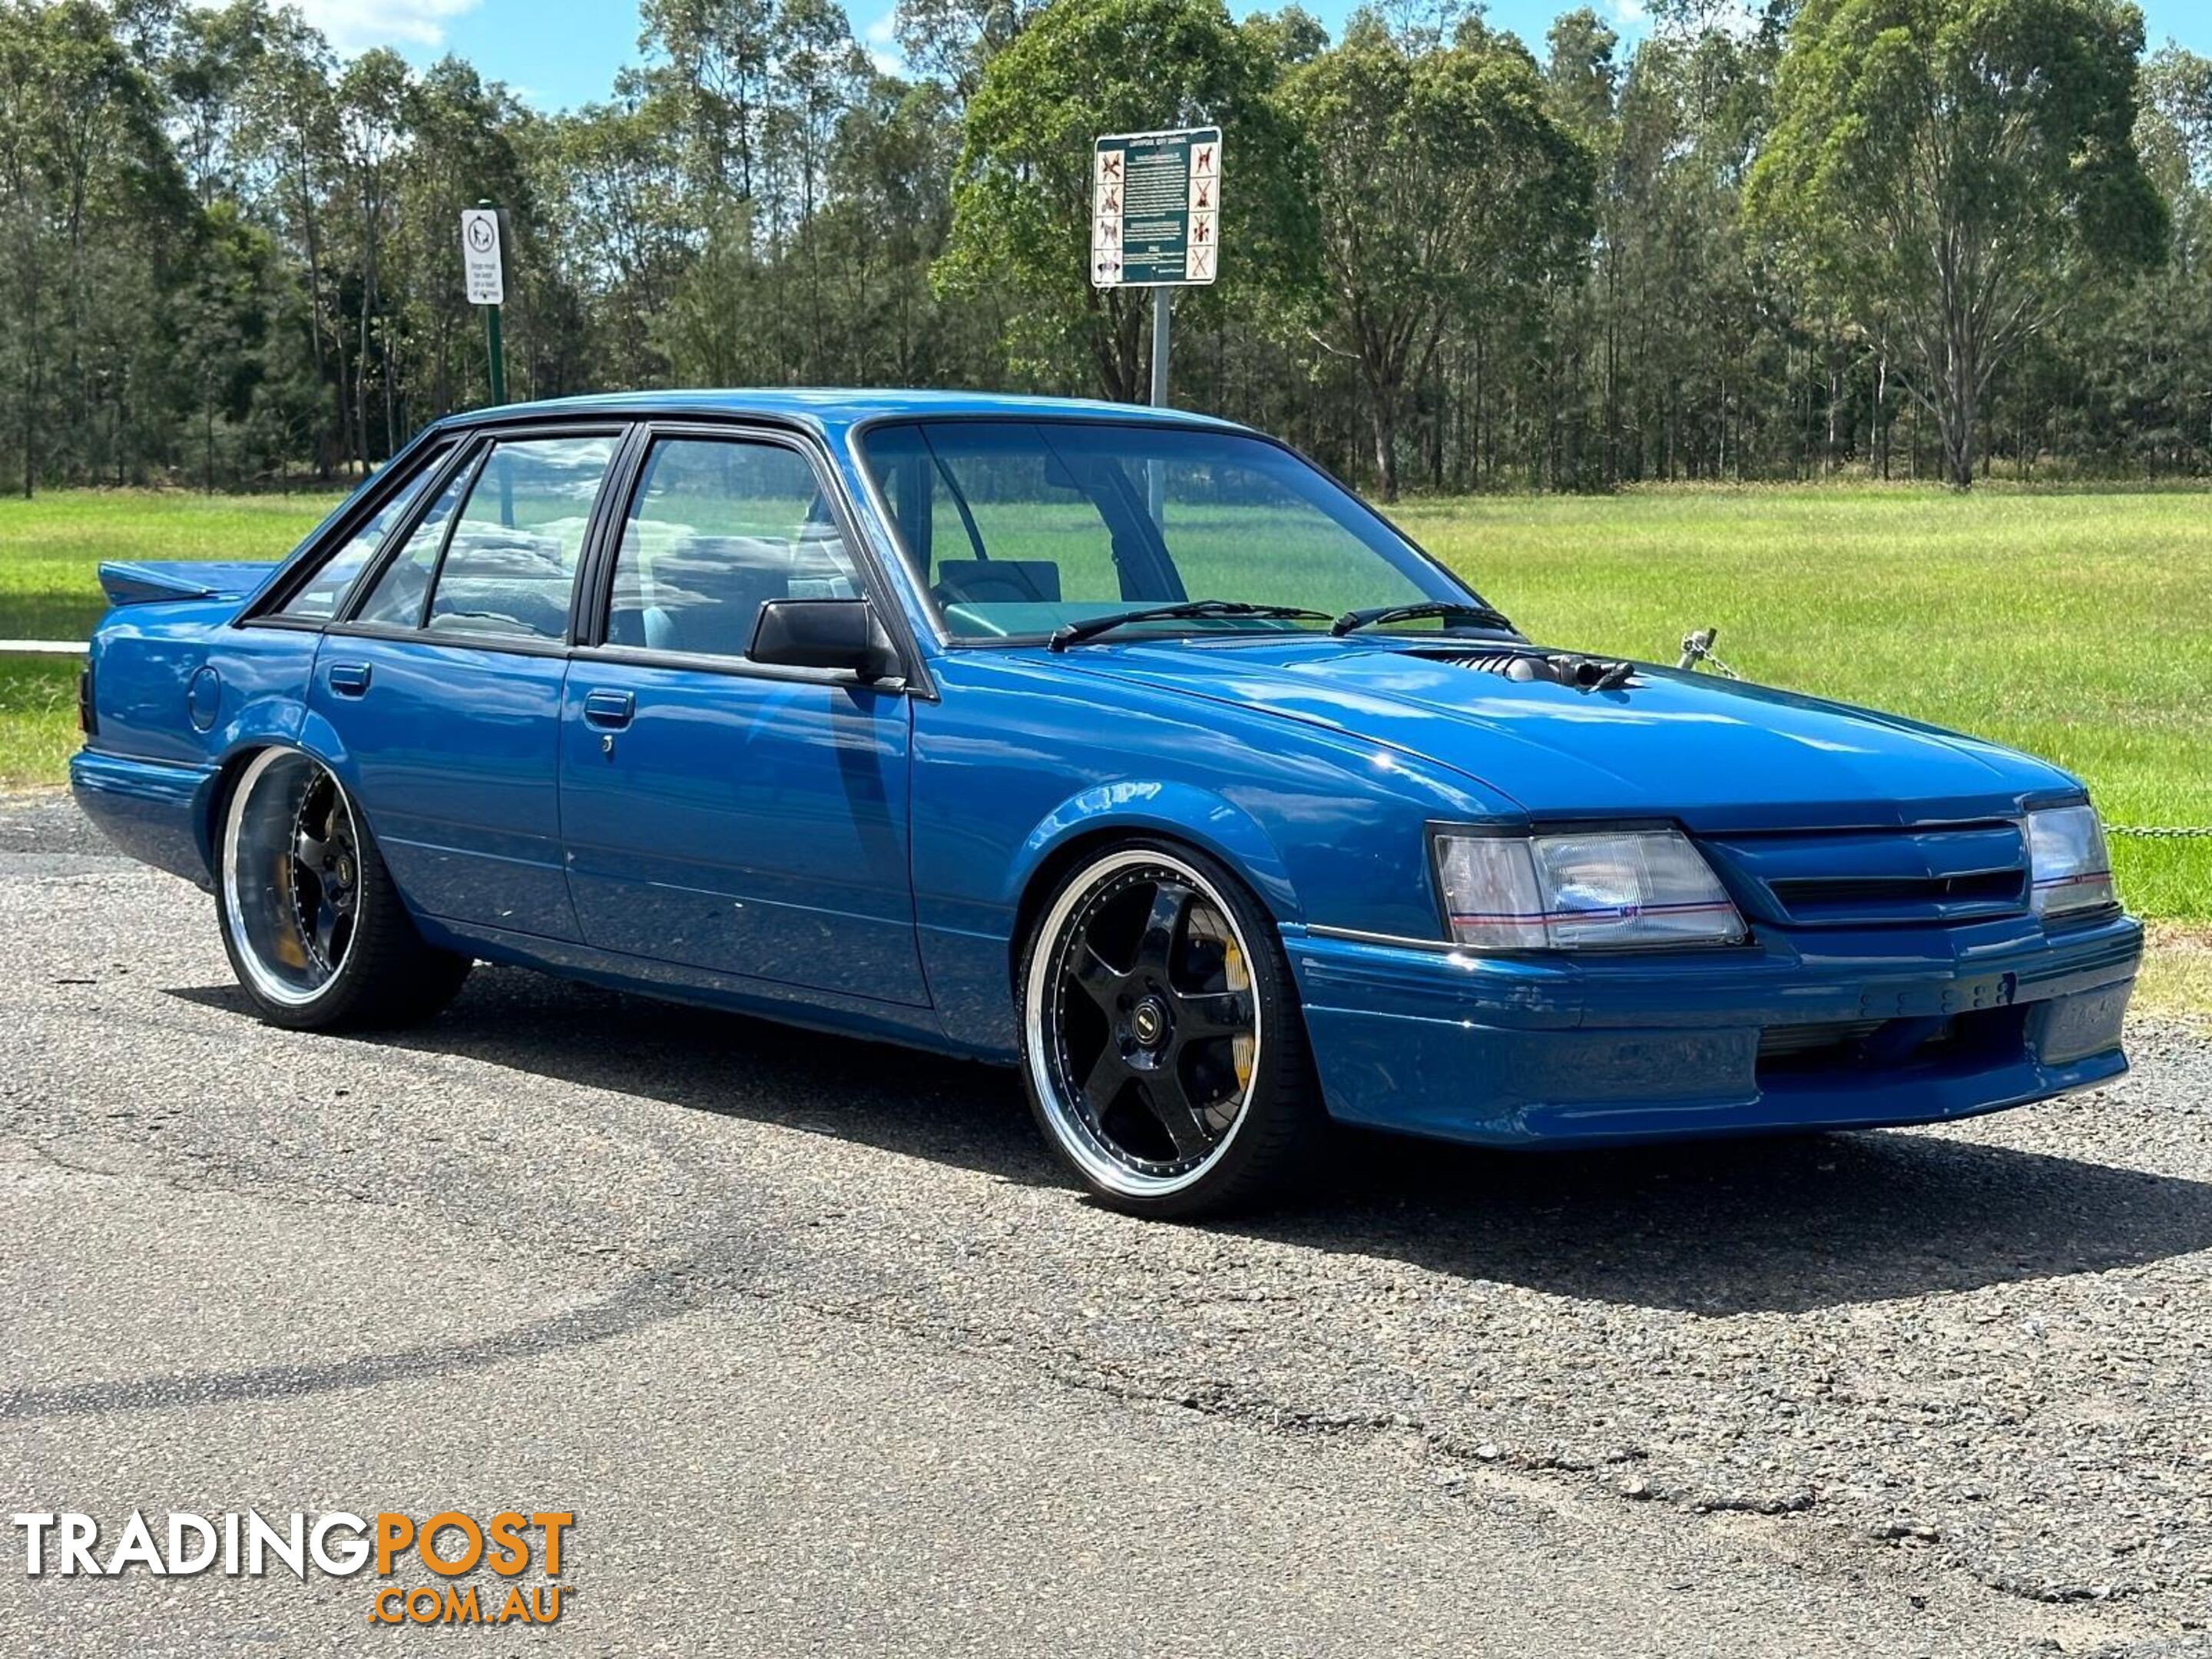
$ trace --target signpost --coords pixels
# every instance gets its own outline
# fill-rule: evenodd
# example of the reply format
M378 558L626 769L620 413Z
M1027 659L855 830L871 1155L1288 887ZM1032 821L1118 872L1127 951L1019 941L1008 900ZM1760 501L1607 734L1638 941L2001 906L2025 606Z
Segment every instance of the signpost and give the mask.
M501 316L505 295L500 217L497 204L486 201L461 213L461 237L467 301L485 307L491 398L494 404L505 404L506 395Z
M1175 287L1212 284L1218 269L1221 131L1211 128L1103 136L1094 143L1091 277L1097 288L1150 287L1154 294L1151 400L1157 406L1168 403L1170 290Z

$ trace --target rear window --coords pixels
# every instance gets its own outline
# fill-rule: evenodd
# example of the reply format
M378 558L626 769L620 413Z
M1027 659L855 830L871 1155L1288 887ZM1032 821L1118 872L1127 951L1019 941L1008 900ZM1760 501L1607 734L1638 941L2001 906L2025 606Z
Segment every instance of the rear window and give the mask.
M496 638L557 641L566 638L569 606L593 507L619 441L614 434L507 440L496 443L455 476L415 524L405 544L385 565L353 619L367 623Z
M553 640L565 637L571 595L594 502L617 445L613 434L515 441L497 445L482 468L448 544L436 578L426 623L434 631Z

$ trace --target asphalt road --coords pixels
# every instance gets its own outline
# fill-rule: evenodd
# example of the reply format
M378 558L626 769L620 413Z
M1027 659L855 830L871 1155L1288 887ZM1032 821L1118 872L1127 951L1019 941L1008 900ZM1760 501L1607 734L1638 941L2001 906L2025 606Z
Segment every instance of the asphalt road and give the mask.
M2195 1654L2212 1648L2212 1049L2178 1031L2137 1030L2138 1071L2119 1087L1953 1129L1639 1154L1519 1159L1347 1139L1334 1191L1293 1212L1205 1231L1142 1224L1088 1206L1060 1182L1005 1074L481 969L448 1018L397 1041L331 1040L269 1030L244 1012L198 891L113 858L58 797L0 799L0 1501L14 1510L128 1511L573 1510L561 1622L526 1632L391 1631L371 1625L372 1578L29 1578L18 1532L0 1533L0 1650L11 1654L291 1652L433 1641L602 1653Z

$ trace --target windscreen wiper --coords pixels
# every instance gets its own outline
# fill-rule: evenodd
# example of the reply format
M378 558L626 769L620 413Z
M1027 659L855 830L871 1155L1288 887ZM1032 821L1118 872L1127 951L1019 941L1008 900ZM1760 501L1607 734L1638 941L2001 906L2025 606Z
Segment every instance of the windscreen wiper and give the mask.
M1470 602L1429 601L1348 611L1333 620L1330 633L1340 637L1358 629L1395 622L1430 618L1445 618L1491 629L1514 631L1512 623L1502 613L1487 605Z
M1147 621L1215 618L1252 618L1329 620L1328 613L1296 607L1216 599L1207 599L1176 603L1116 612L1066 623L1054 630L1047 643L1055 652L1127 625Z

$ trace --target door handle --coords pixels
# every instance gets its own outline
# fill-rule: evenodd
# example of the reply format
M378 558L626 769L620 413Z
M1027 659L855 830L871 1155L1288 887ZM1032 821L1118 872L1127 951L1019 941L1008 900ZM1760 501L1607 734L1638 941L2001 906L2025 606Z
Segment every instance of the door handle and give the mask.
M332 690L339 695L354 697L362 696L369 687L372 677L370 665L366 664L333 664L328 669L327 680Z
M634 696L629 691L596 690L587 693L584 703L584 718L588 724L604 729L621 729L629 726L634 714Z

